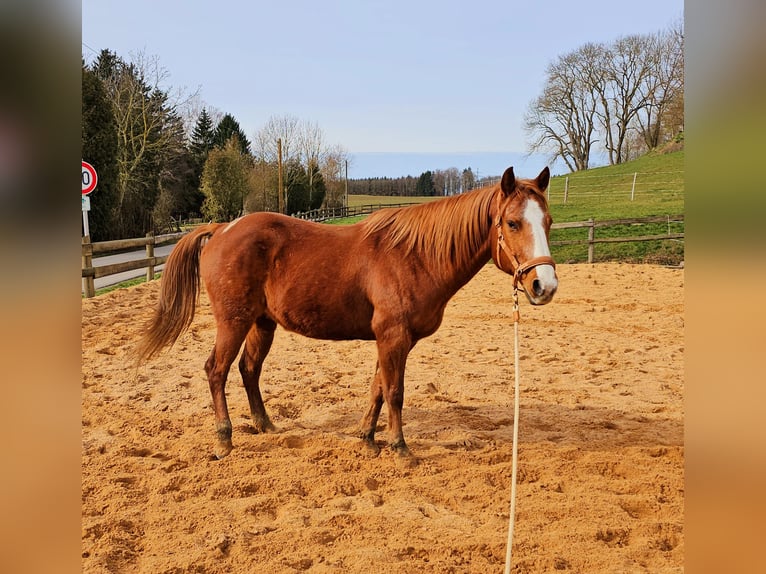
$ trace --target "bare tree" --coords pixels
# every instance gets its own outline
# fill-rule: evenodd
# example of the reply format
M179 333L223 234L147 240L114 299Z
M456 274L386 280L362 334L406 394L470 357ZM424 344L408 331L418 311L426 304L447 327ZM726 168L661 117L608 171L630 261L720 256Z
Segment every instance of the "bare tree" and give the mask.
M647 149L654 149L667 141L683 130L684 54L684 41L683 22L679 20L666 30L651 37L646 56L654 72L647 77L639 89L646 104L636 115L637 128Z
M666 32L653 35L636 35L623 37L610 44L586 44L574 51L559 58L549 66L543 92L530 104L525 119L525 128L531 139L529 146L530 152L543 151L549 153L551 162L560 157L573 172L588 168L592 149L600 140L611 164L619 164L663 143L683 130L683 26L679 21Z
M282 144L282 158L285 163L292 160L300 160L301 154L300 129L300 120L293 116L285 115L283 116L271 116L263 127L256 133L253 144L256 158L269 162L277 162L277 140L281 139Z
M605 60L606 90L603 96L604 104L599 113L605 138L605 146L611 165L623 163L625 153L625 145L628 134L635 124L637 115L649 106L651 94L640 88L651 83L655 70L655 63L649 55L653 52L653 41L651 36L632 35L618 39L609 49L609 57Z
M120 227L119 234L123 236L137 235L146 231L152 227L152 210L156 200L165 160L176 150L183 138L183 126L177 111L187 104L190 98L179 91L170 93L163 88L169 74L160 65L157 57L147 57L141 52L131 55L131 61L127 63L109 51L104 49L94 65L94 71L102 80L111 103L116 123L118 139L118 174L116 215L115 220Z
M525 116L525 129L532 138L530 150L548 152L550 161L561 158L572 171L587 169L594 140L598 102L594 87L604 80L598 73L599 64L603 57L603 47L595 44L586 44L577 50L561 57L548 67L546 83L542 95L532 102Z
M344 205L345 191L346 165L350 162L346 149L339 145L326 148L320 168L326 187L325 203L327 207L340 207Z

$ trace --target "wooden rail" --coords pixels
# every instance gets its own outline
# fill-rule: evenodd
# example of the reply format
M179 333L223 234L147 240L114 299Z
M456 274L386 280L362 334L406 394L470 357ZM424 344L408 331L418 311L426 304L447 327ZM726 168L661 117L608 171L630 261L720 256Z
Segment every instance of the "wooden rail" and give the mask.
M155 257L154 252L154 246L175 241L181 238L186 233L175 233L159 236L149 235L144 238L117 240L91 243L89 235L82 238L82 268L81 273L83 284L83 291L86 297L95 297L95 290L94 279L137 269L146 268L146 277L148 282L154 278L155 267L165 263L167 256ZM93 255L107 253L146 246L146 258L95 267L93 265Z
M604 220L599 221L591 220L580 222L553 223L552 230L561 229L588 228L588 238L577 240L557 240L549 242L551 246L588 245L588 263L592 263L594 259L594 245L600 243L615 243L681 239L685 236L683 232L648 235L636 236L626 236L595 238L595 232L596 228L602 228L626 225L641 225L651 223L667 223L667 224L684 222L684 215L654 216L639 218Z
M323 208L304 212L297 212L291 216L301 219L319 222L329 221L328 220L367 215L381 209L405 207L418 204L420 202L401 202L403 203L383 204L372 204L350 207Z

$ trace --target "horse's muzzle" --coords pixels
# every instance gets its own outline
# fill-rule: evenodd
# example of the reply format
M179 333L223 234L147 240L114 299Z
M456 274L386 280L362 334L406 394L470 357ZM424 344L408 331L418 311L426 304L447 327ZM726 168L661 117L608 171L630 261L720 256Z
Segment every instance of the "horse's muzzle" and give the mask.
M536 276L528 287L526 285L524 290L530 303L534 305L543 305L548 303L553 299L558 287L558 280L554 268L547 265L542 265L537 268Z

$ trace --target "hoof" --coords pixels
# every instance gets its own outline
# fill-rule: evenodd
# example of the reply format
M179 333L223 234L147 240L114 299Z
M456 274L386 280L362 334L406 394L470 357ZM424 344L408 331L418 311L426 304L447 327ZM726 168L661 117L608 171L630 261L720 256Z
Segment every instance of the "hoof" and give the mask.
M276 433L278 432L277 427L268 419L265 423L260 421L253 421L253 426L255 434Z
M380 454L381 449L375 442L374 440L363 438L362 443L362 449L363 453L370 456L371 458L376 457Z
M417 466L418 462L417 458L411 453L404 441L400 441L391 444L390 447L397 455L397 465L402 467L409 468Z
M226 443L228 444L219 444L214 450L213 455L216 460L220 460L224 458L233 450L233 446L231 442Z

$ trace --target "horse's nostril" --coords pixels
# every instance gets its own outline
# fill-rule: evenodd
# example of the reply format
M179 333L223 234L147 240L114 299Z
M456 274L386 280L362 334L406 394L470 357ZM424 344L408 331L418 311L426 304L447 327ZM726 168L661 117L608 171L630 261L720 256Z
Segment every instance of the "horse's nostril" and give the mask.
M540 281L538 279L534 279L532 285L533 291L535 296L541 296L544 290L542 286Z

